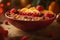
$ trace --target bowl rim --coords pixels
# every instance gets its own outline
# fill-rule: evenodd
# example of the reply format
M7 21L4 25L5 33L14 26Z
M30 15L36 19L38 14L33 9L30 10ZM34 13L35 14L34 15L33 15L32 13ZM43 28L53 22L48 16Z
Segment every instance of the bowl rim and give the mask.
M10 19L20 21L25 21L23 20L13 19L11 16L10 18L7 14L10 12L6 12L5 15L5 17ZM56 18L56 14L53 15L55 16L46 20L38 20L40 21L44 21L51 20ZM34 22L35 22L35 21L34 20Z

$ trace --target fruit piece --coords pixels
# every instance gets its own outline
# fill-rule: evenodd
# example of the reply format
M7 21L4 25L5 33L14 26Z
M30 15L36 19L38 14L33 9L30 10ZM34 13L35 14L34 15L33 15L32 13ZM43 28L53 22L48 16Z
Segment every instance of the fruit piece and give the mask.
M14 8L12 9L11 9L10 13L12 13L16 12L16 9Z
M33 16L37 16L40 12L34 7L30 7L32 8L27 9L29 8L24 8L20 10L20 14L22 15Z
M51 18L51 17L55 16L54 15L50 13L47 13L43 16Z
M33 13L29 13L26 15L31 16L33 15Z
M51 3L48 8L50 10L48 11L53 11L54 13L58 13L60 9L59 10L59 6L57 2L55 1L51 2ZM59 0L57 0L57 1L58 1Z
M38 14L34 13L36 14L33 14L34 17L38 17Z
M43 11L45 9L41 6L39 5L35 8L39 11Z
M19 15L17 15L16 18L17 19L21 16Z
M21 11L20 15L28 15L26 13L22 12Z

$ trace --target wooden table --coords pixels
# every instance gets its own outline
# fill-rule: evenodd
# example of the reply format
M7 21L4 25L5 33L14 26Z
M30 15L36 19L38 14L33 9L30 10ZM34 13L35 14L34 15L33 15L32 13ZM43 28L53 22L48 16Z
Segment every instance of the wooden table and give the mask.
M28 40L60 40L60 24L56 22L56 19L52 24L45 28L44 29L33 32L27 33L29 32L25 32L15 27L11 24L9 22L9 25L3 24L0 25L5 29L8 30L9 34L8 32L8 36L6 40L21 40L22 36L25 35L28 37ZM51 33L52 33L52 34L51 35ZM52 35L53 34L55 35Z

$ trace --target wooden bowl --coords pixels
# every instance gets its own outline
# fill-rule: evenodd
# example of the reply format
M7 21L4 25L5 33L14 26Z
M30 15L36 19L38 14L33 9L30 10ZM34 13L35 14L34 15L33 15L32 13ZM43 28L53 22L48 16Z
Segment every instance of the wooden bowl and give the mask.
M6 13L5 16L10 23L16 27L24 31L33 31L34 29L34 31L38 29L40 29L46 27L52 23L56 17L56 15L53 15L55 16L51 18L46 20L34 21L26 21L13 19L11 18L7 15L9 13Z

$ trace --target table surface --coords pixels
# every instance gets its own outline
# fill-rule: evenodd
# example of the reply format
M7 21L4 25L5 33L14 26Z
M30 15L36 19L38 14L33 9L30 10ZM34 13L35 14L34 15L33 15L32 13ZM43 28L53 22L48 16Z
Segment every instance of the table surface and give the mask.
M3 24L0 25L6 30L8 30L9 34L8 32L8 38L7 36L6 40L21 40L21 39L25 34L28 38L28 40L60 40L60 24L56 22L56 19L52 24L45 28L34 32L28 32L30 33L26 32L25 32L15 27L11 24L9 22L9 25Z

